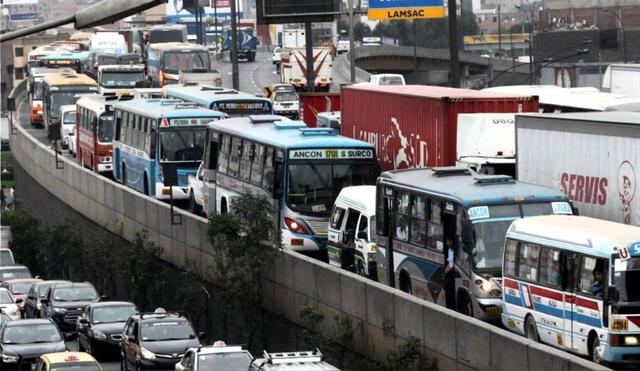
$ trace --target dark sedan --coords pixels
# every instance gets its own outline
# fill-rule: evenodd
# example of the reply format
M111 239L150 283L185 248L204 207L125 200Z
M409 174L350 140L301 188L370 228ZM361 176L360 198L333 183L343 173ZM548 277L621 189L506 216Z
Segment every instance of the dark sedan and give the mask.
M9 321L0 329L1 353L0 369L30 369L31 365L43 354L57 352L61 352L66 350L64 339L56 325L50 319L30 319L26 320Z
M93 303L87 306L79 318L77 323L78 343L78 349L93 355L104 352L115 352L119 353L120 347L120 341L126 322L130 316L139 313L136 307L133 303L127 302L110 301L106 302Z
M93 286L87 282L80 283L57 284L48 289L45 298L41 299L42 309L42 315L51 318L63 333L75 333L77 319L88 304L101 300L97 292Z
M43 317L41 311L41 299L45 298L46 293L48 288L56 284L65 283L70 283L69 281L57 280L48 280L34 283L31 287L26 299L25 304L25 314L27 318L39 318Z

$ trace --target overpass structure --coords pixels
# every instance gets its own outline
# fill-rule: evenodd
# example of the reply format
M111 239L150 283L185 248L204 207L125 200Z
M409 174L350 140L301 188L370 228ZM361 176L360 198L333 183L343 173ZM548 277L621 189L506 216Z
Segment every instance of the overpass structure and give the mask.
M449 61L449 49L414 48L409 46L377 45L373 46L360 46L354 50L356 66L370 73L403 73L409 83L437 84L442 85L448 83ZM521 83L529 76L529 64L515 63L511 60L489 57L483 57L478 54L460 51L461 75L467 81L483 77L487 82L493 80L493 76L502 75L492 85L509 84L506 82Z
M305 326L299 312L304 305L312 305L329 317L336 315L349 317L357 329L351 346L353 350L373 360L384 361L389 351L404 343L412 336L421 341L426 355L437 360L439 370L516 370L523 371L546 370L601 370L605 368L575 356L532 341L499 328L414 297L384 285L293 252L283 251L265 277L265 309L300 325ZM80 215L88 224L120 235L132 242L137 231L148 230L150 240L163 249L162 259L176 266L182 266L187 258L196 263L201 277L206 277L206 272L214 260L207 236L208 226L206 219L181 210L173 210L181 215L181 223L175 224L170 206L83 168L70 158L57 158L49 146L38 141L21 124L28 125L28 101L25 105L25 84L21 83L13 93L22 123L18 123L11 128L10 143L16 165L16 195L23 208L47 222L65 220L64 210ZM328 331L332 324L323 322L321 330Z

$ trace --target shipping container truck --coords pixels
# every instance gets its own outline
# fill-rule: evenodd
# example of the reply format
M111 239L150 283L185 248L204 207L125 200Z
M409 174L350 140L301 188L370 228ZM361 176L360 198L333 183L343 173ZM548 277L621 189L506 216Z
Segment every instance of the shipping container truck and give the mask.
M302 91L307 90L306 62L306 49L302 48L298 49L286 49L282 51L281 56L282 60L281 65L281 82L287 84L293 85L297 90ZM329 48L319 47L313 47L314 83L314 90L319 91L329 91L333 83L332 76L332 59Z
M456 139L458 114L465 113L500 112L505 113L538 112L538 102L537 97L491 93L472 90L423 85L385 86L377 86L369 84L357 84L342 88L341 117L341 129L342 135L369 142L376 146L379 163L383 171L404 168L417 168L456 165Z
M254 34L254 30L249 28L244 29L237 29L238 39L237 47L238 49L238 59L245 59L250 62L255 61L255 57L257 48L257 38ZM224 41L222 47L223 50L230 50L231 48L232 34L230 30L225 30L223 37Z
M457 143L456 148L457 166L464 167L470 167L477 172L490 175L499 174L515 177L515 113L474 113L472 114L459 114L457 124Z
M603 91L616 94L629 95L640 95L640 64L611 64L606 70L603 76L602 87Z
M610 220L616 222L640 226L640 143L640 114L629 112L594 112L582 113L516 115L516 160L517 176L520 181L544 185L564 191L581 215Z

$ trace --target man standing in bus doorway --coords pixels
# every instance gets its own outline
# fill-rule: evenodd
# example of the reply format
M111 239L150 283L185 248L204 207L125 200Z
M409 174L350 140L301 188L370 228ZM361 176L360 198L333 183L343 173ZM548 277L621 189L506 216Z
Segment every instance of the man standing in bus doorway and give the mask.
M455 285L455 251L454 240L450 237L445 238L445 250L444 248L445 260L444 281L445 299L446 307L449 309L456 310Z

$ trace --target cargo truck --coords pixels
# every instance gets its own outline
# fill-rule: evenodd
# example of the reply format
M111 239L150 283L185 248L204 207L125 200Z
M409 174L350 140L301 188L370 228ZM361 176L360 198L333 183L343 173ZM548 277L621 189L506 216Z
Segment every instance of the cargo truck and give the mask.
M603 76L602 87L603 91L616 94L629 95L640 95L640 64L611 64L606 70Z
M281 55L282 60L281 65L281 82L287 84L293 85L297 90L302 91L307 90L306 61L306 48L299 48L297 49L284 49ZM319 47L313 47L314 83L314 90L319 91L329 91L333 83L332 76L332 59L329 48Z
M517 176L520 181L548 186L562 190L573 203L581 215L610 220L615 222L640 226L640 143L640 114L629 112L593 112L587 113L545 114L531 115L516 115L516 160Z
M500 112L505 113L538 112L538 102L537 97L491 93L472 90L419 85L392 86L394 85L379 86L368 84L358 84L342 88L341 117L341 129L342 135L365 141L375 145L379 163L383 171L404 168L417 168L456 165L456 142L458 114L465 113Z
M238 39L238 59L245 59L250 62L254 62L256 54L258 40L254 34L254 30L249 28L244 29L237 29ZM231 48L232 34L230 30L228 30L223 33L223 38L224 40L222 48L224 50L230 50Z
M473 114L459 114L457 124L456 166L463 167L470 167L479 173L491 175L497 174L508 175L515 177L515 113L475 113Z

